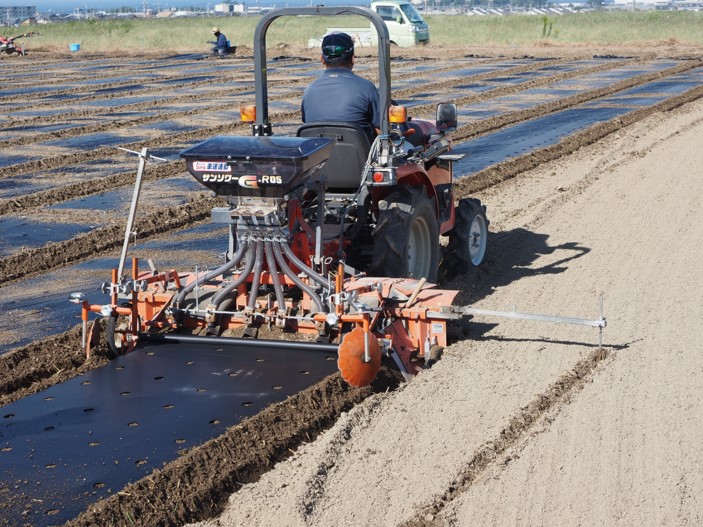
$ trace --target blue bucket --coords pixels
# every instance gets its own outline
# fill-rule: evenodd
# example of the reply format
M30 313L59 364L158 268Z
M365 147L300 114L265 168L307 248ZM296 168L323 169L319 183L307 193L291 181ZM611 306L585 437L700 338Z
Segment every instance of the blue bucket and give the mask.
M72 43L74 44L70 44L69 47L71 52L76 52L80 50L81 45L77 43Z

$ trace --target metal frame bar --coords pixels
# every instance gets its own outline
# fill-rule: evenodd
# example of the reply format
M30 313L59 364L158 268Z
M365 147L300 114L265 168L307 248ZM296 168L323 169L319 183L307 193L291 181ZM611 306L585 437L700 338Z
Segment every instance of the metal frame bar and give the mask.
M298 341L275 341L262 339L244 338L195 336L191 335L165 334L139 333L139 340L155 342L165 342L235 346L240 346L246 348L268 348L275 347L279 349L283 349L305 351L314 350L336 354L338 349L338 344L321 343Z

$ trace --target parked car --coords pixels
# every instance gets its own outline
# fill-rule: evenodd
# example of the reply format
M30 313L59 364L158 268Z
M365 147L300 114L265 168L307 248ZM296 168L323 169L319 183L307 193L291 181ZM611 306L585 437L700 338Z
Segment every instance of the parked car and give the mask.
M374 0L369 7L380 15L387 27L391 44L401 47L411 47L421 44L426 44L430 42L429 26L414 7L409 0ZM344 32L353 37L356 47L377 46L378 39L375 29L371 26L363 27L328 27L326 33L339 32ZM308 39L308 48L320 47L322 37Z
M430 40L429 26L418 12L410 1L406 0L374 0L371 4L371 9L377 12L384 21L388 29L391 43L401 47L411 47L420 44L427 44ZM372 37L375 46L377 38L374 31Z

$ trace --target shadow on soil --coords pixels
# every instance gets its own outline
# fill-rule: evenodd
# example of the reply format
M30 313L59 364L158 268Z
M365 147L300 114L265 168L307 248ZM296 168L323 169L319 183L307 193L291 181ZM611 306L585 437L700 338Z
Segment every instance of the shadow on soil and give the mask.
M570 242L554 246L548 244L549 235L532 232L522 228L495 234L489 233L488 252L484 264L479 268L470 268L465 275L447 277L441 285L443 288L460 290L454 303L460 305L468 305L489 296L494 289L505 286L524 278L547 274L560 274L568 269L568 263L587 254L591 249L576 242ZM555 255L559 258L539 267L533 267L534 262L545 255Z

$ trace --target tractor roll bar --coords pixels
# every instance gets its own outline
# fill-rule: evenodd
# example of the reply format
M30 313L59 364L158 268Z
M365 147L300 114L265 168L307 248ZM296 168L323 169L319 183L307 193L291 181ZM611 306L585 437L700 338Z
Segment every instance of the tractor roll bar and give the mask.
M272 11L262 17L255 30L254 41L255 45L254 56L256 94L256 120L255 127L258 131L258 135L271 135L271 125L269 121L268 110L267 72L266 55L266 33L271 23L276 19L283 16L330 16L352 14L364 17L371 21L378 34L379 82L381 134L388 135L389 127L387 111L391 101L390 92L390 39L388 30L382 18L375 12L369 8L354 6L335 7L315 6L313 7L300 7L284 8Z

